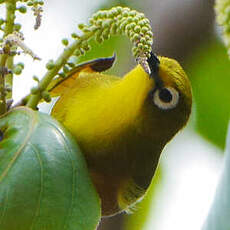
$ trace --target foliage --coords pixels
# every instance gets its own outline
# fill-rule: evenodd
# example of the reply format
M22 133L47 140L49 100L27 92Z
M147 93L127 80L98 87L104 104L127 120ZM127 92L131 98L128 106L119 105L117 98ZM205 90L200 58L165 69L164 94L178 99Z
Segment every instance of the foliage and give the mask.
M23 73L24 63L14 63L15 56L24 53L29 55L35 60L41 59L26 45L22 31L22 26L16 22L16 13L25 14L31 8L35 17L34 29L39 29L42 22L43 0L0 0L0 4L4 4L6 11L6 17L0 19L0 29L3 33L0 43L0 114L3 114L0 121L0 128L3 135L0 143L2 151L0 159L0 181L1 185L0 198L3 204L0 208L0 227L6 229L45 229L49 230L56 229L94 229L100 219L98 197L88 176L84 161L79 150L69 134L56 122L47 115L24 108L11 110L12 99L13 77ZM65 38L61 40L65 48L63 52L55 61L51 59L46 65L47 72L41 80L37 77L32 78L37 82L37 86L31 89L31 93L13 107L23 105L36 110L38 104L42 99L50 103L51 97L48 91L48 86L53 80L62 79L76 63L72 63L73 58L80 57L88 51L93 38L100 43L107 39L112 35L126 35L132 42L134 55L139 63L145 68L147 59L150 55L153 36L149 20L143 14L125 7L115 7L109 10L98 11L89 20L88 25L80 24L81 35L73 33L70 39Z
M85 161L77 145L68 132L57 122L49 116L24 107L20 107L4 115L0 120L1 137L0 148L0 204L0 229L11 230L15 230L44 229L48 230L77 229L95 229L96 226L100 219L100 202L97 194L89 177Z
M193 93L195 104L196 119L195 123L197 131L203 136L224 150L228 122L230 113L230 96L229 92L230 78L230 67L225 48L219 41L214 40L208 41L194 53L196 53L190 57L190 61L187 66L188 70L188 74L190 77L193 88Z

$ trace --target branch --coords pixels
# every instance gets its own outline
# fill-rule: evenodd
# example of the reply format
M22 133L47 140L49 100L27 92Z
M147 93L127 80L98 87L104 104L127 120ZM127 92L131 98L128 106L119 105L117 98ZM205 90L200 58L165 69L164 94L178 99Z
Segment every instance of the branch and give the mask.
M109 10L99 11L92 16L89 20L89 25L81 24L79 26L83 33L82 37L75 34L71 35L75 40L72 44L68 46L68 42L65 38L62 43L67 46L64 51L56 61L51 66L48 71L43 78L38 84L38 86L32 89L27 106L33 109L36 109L39 102L42 97L47 101L50 101L50 97L46 90L48 86L61 69L61 68L65 68L65 65L70 57L73 55L78 56L82 55L90 49L89 42L93 37L98 43L102 43L105 40L109 39L111 35L120 35L118 34L126 35L130 39L133 44L133 55L137 58L138 62L145 68L146 60L150 55L153 37L149 20L145 18L144 14L128 8L116 7Z

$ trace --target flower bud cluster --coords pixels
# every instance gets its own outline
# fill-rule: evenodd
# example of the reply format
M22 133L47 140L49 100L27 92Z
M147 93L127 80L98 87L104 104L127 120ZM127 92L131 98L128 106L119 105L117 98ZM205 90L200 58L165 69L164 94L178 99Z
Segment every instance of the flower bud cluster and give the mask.
M150 24L149 20L145 17L143 13L140 13L134 10L132 10L126 7L122 7L118 6L119 7L114 7L109 10L102 10L95 13L89 20L89 25L84 24L80 24L79 28L84 34L89 33L93 33L97 42L101 43L105 40L109 39L111 35L126 35L130 39L133 44L133 53L136 58L143 57L149 57L152 47L153 39L153 35ZM88 46L88 42L82 43L81 49L86 50L90 48Z
M222 32L224 41L227 48L229 57L230 57L230 1L228 0L217 0L216 3L215 8L216 14L216 18L219 25L222 26L223 31Z

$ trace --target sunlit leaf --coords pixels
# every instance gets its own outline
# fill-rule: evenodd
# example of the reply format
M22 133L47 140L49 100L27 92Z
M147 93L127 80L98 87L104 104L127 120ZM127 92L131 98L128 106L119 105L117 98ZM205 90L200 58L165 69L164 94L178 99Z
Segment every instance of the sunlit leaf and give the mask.
M85 162L78 147L68 132L58 123L48 115L33 111L27 108L22 107L7 114L0 119L0 128L3 138L0 142L0 230L7 230L91 230L95 229L100 217L100 203L97 195L88 174Z
M230 81L230 64L225 47L219 42L213 41L211 42L206 42L199 50L194 50L194 53L190 59L187 68L189 77L191 80L193 88L193 95L195 100L196 124L197 131L209 140L218 146L224 149L228 121L230 114L230 95L229 91Z

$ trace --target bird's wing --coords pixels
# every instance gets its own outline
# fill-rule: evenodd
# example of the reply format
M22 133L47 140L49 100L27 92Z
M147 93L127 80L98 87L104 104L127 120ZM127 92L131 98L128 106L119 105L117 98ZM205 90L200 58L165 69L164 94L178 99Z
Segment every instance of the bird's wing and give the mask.
M81 64L72 69L65 78L61 77L58 77L53 80L50 84L48 88L48 90L53 98L60 95L64 93L66 89L67 89L71 88L75 81L78 77L81 72L91 73L96 72L101 72L111 68L115 60L115 55L111 56L113 57L101 58L97 59L84 63Z

